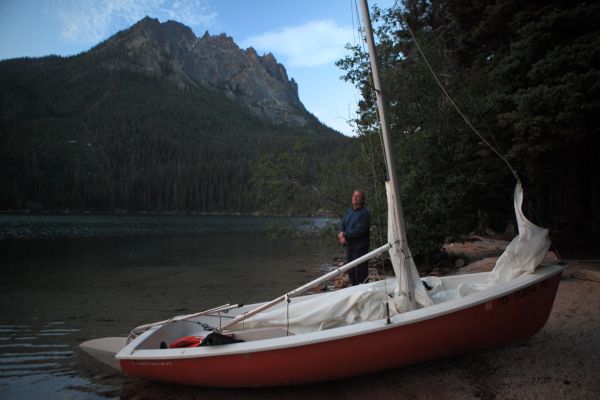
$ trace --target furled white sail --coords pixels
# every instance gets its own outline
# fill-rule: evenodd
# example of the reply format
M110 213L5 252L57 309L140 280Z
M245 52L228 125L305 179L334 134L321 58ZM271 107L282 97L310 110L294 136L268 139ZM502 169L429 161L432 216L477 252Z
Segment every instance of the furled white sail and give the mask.
M523 190L520 182L518 180L514 192L514 207L519 233L511 242L497 261L493 269L487 282L481 284L473 285L464 284L458 287L458 296L464 296L476 291L486 289L494 285L505 282L515 278L524 273L533 273L543 260L550 246L550 240L548 236L548 229L542 228L534 224L526 218L522 211L523 195Z
M402 237L403 232L400 228L400 219L396 212L397 207L395 205L396 200L390 182L386 182L386 188L388 203L388 242L395 245L389 250L390 256L397 282L397 286L394 295L394 302L397 308L400 312L404 312L419 308L428 306L433 304L433 303L421 281L409 248L406 242L406 238Z

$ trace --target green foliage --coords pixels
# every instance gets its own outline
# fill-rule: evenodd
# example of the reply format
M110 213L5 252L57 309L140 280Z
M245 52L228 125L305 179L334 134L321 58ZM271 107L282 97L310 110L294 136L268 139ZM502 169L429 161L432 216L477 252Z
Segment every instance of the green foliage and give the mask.
M488 141L511 162L524 182L526 191L546 215L542 217L548 224L562 213L569 213L564 197L556 187L570 182L593 222L583 229L598 229L600 218L591 206L598 198L598 162L592 160L590 148L598 148L598 126L592 122L599 109L598 63L600 7L596 4L555 2L541 6L536 2L488 1L405 0L400 8L386 10L374 9L372 15L376 32L383 85L387 99L401 195L411 247L417 257L424 260L438 253L444 238L458 236L477 228L484 229L483 221L489 217L492 229L501 229L513 218L510 198L514 182L509 169L466 125L436 83L413 39L412 32L444 88ZM345 78L362 90L363 98L355 121L365 142L379 141L374 94L370 90L368 59L359 46L349 48L353 53L337 63L346 73ZM585 174L577 185L562 171L565 163L573 170ZM385 175L379 167L373 177L379 183L377 191L382 194ZM367 151L376 166L383 165L375 152ZM590 183L596 178L591 190L581 187Z
M103 210L203 212L283 212L310 214L328 206L328 200L313 190L332 169L333 162L347 145L348 139L313 120L305 129L276 126L254 116L241 105L219 93L203 89L178 89L166 80L130 71L117 71L98 67L89 53L77 57L10 60L0 63L0 186L0 209L73 210ZM266 203L264 194L279 194L283 187L269 177L278 173L279 167L293 183L287 187L293 192L284 205Z
M597 210L600 165L595 154L599 144L598 124L594 122L600 107L600 36L598 32L600 24L600 4L553 1L541 5L537 2L517 2L497 0L491 4L485 3L469 4L465 9L466 1L451 3L453 17L457 22L459 41L457 51L464 76L478 75L487 88L479 94L481 112L489 115L488 122L496 136L503 152L515 167L525 184L526 193L535 199L538 219L548 226L579 231L597 231L600 227L600 216Z
M428 261L439 253L444 239L487 228L501 231L514 216L510 200L515 181L505 163L485 144L486 140L514 166L524 184L527 204L535 204L537 212L527 216L551 228L584 231L600 231L600 163L596 154L600 143L597 120L600 109L600 4L557 1L544 2L501 0L404 0L400 8L373 11L384 92L387 98L400 189L411 247L418 260ZM59 209L285 213L306 215L325 209L339 216L348 205L352 191L359 187L367 192L367 205L378 228L373 235L375 244L385 239L385 171L368 59L359 46L349 46L350 54L338 62L347 80L360 88L363 97L354 121L361 134L357 139L349 140L313 121L303 130L273 125L251 115L246 109L217 92L175 88L170 82L142 74L97 67L99 61L86 54L70 58L51 57L0 62L0 209ZM444 88L484 138L474 134L437 85L412 36L412 32Z
M398 10L389 10L386 14L377 9L373 14L374 22L380 24L377 32L380 42L378 53L381 64L384 87L389 106L390 124L395 151L400 190L411 248L418 259L425 259L438 252L444 239L458 230L464 231L473 224L474 214L469 214L465 203L467 192L477 183L473 178L472 148L476 145L476 141L460 136L463 132L444 98L440 93L425 66L414 61L419 58L406 29L401 24ZM364 141L376 143L371 157L377 159L378 171L375 178L379 183L377 188L381 202L379 208L385 209L384 187L385 173L382 159L375 154L380 151L378 128L375 123L374 96L368 90L365 79L359 79L355 71L346 78L361 86L366 96L356 122L362 129ZM366 56L356 54L340 63L341 67L362 69L362 75L368 74L367 65L361 62ZM427 32L420 32L420 44L427 50L433 49L435 44ZM426 15L428 9L415 7L419 14L410 15L409 20L422 21L433 17ZM442 55L433 53L430 61L437 65L443 65Z

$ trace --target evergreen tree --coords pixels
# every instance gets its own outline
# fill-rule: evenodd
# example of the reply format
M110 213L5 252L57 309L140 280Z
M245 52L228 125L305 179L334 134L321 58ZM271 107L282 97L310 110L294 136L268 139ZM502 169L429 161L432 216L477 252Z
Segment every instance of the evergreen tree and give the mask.
M510 169L466 124L440 89L429 69L434 71L444 89L485 139L511 163L525 183L526 192L543 216L545 225L557 226L564 217L580 229L598 229L598 212L590 206L598 202L598 162L592 154L598 147L597 126L591 122L598 108L598 5L555 1L541 6L537 2L491 1L404 0L400 7L382 10L375 8L373 14L384 90L388 101L392 139L396 147L398 173L409 238L417 256L427 258L436 253L445 238L488 227L500 230L513 218L509 200L514 184ZM368 59L359 46L350 48L354 53L337 63L346 73L345 78L362 90L363 97L356 121L365 142L379 139L374 98L369 81ZM565 186L575 191L571 198L583 205L577 213L569 210ZM374 166L383 164L373 153ZM582 221L584 215L593 215L591 221Z

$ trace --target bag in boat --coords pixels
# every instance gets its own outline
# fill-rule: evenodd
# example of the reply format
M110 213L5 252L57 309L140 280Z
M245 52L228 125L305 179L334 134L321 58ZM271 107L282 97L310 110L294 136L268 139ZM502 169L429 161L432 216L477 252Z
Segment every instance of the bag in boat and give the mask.
M196 347L200 346L203 341L203 337L197 336L186 336L178 339L173 342L169 345L169 348L181 348Z
M237 339L232 336L224 335L216 332L212 332L203 339L199 346L212 346L228 344L235 343L244 342L244 340Z

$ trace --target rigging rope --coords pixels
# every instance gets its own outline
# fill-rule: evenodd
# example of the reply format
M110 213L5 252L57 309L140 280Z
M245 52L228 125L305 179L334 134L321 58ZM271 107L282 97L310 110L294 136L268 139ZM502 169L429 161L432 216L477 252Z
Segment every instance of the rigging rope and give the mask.
M405 18L398 4L398 0L395 0L394 5L407 29L415 45L437 84L451 104L455 109L464 121L479 138L502 160L503 160L517 181L520 182L520 179L516 170L504 156L478 131L454 101L441 82L433 69L419 43L413 31ZM542 220L529 201L529 208L533 213L538 221ZM485 122L485 120L483 120L484 125L490 134L493 140L494 138L489 128ZM553 250L558 257L561 258L554 243L553 246Z
M374 156L372 135L368 135L368 138L370 155L367 159L371 172L373 191L375 198L375 203L374 201L377 217L377 229L379 241L378 246L383 245L383 238L381 226L381 220L380 199L377 188L377 177L375 165L375 160ZM364 32L359 15L358 5L356 0L354 0L354 9L351 8L352 13L353 31L354 33L359 32ZM362 47L363 54L366 54L364 40L362 40L362 35L359 34L359 37L354 36L354 43L359 43ZM380 139L380 143L382 146L382 153L385 160L385 152L382 145L383 141L381 137L381 130L379 130ZM371 84L368 86L373 90L373 85ZM356 22L358 26L355 25L355 14L356 12Z
M400 16L413 41L415 46L419 52L432 75L436 83L448 100L470 129L505 163L517 181L520 182L520 179L516 170L504 156L478 131L456 103L455 102L441 82L425 54L408 22L405 18L400 8L398 0L395 0L393 7L397 9ZM484 125L493 140L495 141L494 137L486 122L482 119ZM529 209L532 209L538 221L540 220L534 207L530 205ZM556 248L554 248L555 253L558 255Z
M286 336L289 336L290 331L290 327L289 310L291 299L289 295L286 295L286 304L287 302L286 309L286 319L287 323L286 330Z
M435 80L437 84L451 104L462 118L467 125L498 157L504 161L515 178L519 181L519 178L517 173L508 160L475 128L470 121L454 101L441 82L433 69L415 36L398 5L398 1L396 0L393 6L398 9L398 13L405 25L415 45Z
M381 214L379 206L380 201L377 189L377 178L375 166L375 162L372 139L372 135L368 135L369 144L371 155L370 160L373 188L375 195L375 202L377 217L377 225L379 240L379 244L383 244ZM353 26L353 32L359 32L359 37L358 41L362 48L362 54L368 54L368 52L365 48L365 39L363 33L365 31L361 23L360 13L358 8L358 4L357 0L354 0L354 11L356 15L358 23L358 27ZM380 124L378 129L380 145L381 145L381 153L384 159L384 162L387 166L386 154L383 143L383 131ZM386 270L385 265L385 257L383 254L378 257L381 261L382 265L382 271L384 275L384 286L383 291L387 296L387 279L385 279ZM368 74L369 83L368 85L371 92L371 98L376 98L374 84L372 81L372 75ZM389 305L386 301L386 307L388 311L388 322L389 320ZM353 16L353 25L354 23L354 14ZM355 44L357 39L355 38Z

